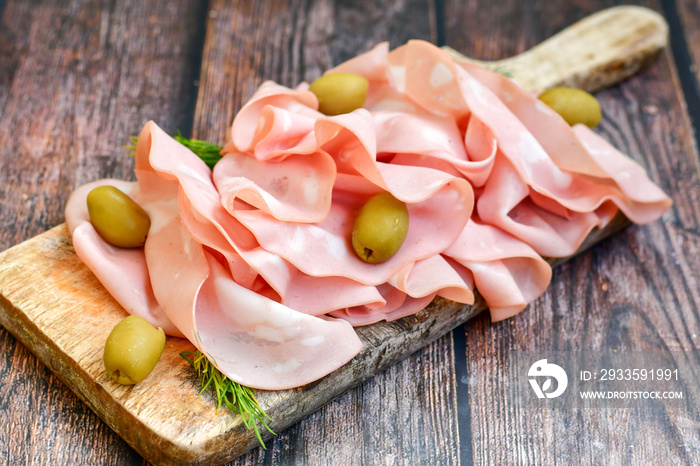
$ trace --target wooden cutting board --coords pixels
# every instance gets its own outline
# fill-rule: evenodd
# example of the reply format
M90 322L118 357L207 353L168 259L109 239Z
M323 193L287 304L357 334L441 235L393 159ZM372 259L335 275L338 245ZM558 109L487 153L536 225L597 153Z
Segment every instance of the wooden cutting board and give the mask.
M155 370L147 380L133 387L120 386L108 378L102 365L104 341L114 325L127 315L75 255L65 225L60 225L0 254L0 323L25 345L127 442L152 463L224 463L259 445L254 434L243 427L240 417L223 410L217 412L210 394L198 395L199 383L190 367L179 355L180 351L194 349L186 340L168 338L165 351ZM525 88L537 92L558 84L577 86L592 91L626 78L651 61L667 45L667 25L658 14L639 7L617 7L589 17L529 51L514 58L486 64L508 73ZM282 431L332 399L460 325L487 308L479 298L474 306L465 306L437 298L428 308L413 316L389 323L380 323L357 329L365 347L356 359L319 381L298 389L273 392L257 392L258 400L273 419L270 426L276 431ZM582 250L624 227L628 222L621 216L607 226L590 234ZM448 49L456 58L465 59L454 51Z

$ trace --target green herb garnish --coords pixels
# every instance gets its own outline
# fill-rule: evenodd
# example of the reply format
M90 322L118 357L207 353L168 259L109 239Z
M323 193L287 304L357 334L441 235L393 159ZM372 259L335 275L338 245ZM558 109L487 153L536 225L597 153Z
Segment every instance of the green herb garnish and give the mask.
M223 147L210 142L196 139L189 139L182 136L179 129L174 139L186 147L202 159L211 170L221 158L220 153ZM132 156L134 156L138 140L138 136L129 136L130 145L124 146L125 149L130 151Z
M228 409L241 415L243 422L247 429L253 429L262 447L266 448L259 431L257 421L261 423L271 434L276 435L265 421L272 420L261 407L255 397L252 389L231 380L221 373L203 353L198 350L196 352L184 351L179 354L194 368L201 380L202 389L199 394L203 393L206 388L211 386L216 393L217 401L217 411L225 404Z
M130 156L135 156L136 149L138 141L138 136L132 136L129 136L129 140L130 144L128 145L123 146L123 148L130 151Z
M220 152L224 148L216 144L201 140L184 138L178 129L178 134L173 138L192 151L204 161L211 170L214 166L221 158Z
M506 77L511 78L513 77L512 73L502 66L500 65L491 65L493 66L488 66L489 69Z

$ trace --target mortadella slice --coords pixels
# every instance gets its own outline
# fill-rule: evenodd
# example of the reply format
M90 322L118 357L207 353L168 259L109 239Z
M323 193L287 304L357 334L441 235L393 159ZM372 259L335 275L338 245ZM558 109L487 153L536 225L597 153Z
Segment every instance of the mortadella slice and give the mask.
M72 237L73 246L77 256L95 275L115 300L130 314L141 316L156 328L161 328L169 335L183 337L184 335L167 316L154 296L143 248L126 249L115 247L103 240L91 224L87 207L87 195L93 189L99 186L114 186L133 198L138 191L136 183L112 179L103 179L82 186L72 193L66 205L66 222Z

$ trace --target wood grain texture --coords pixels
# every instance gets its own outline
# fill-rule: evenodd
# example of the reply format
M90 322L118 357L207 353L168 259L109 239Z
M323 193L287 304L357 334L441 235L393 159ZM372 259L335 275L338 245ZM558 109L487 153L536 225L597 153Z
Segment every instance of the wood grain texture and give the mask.
M674 1L664 0L662 4L664 13L668 16L671 28L671 41L675 65L678 71L677 76L695 132L696 147L700 145L700 2L689 0Z
M102 177L133 179L133 161L122 148L149 118L157 118L168 131L174 131L184 123L196 67L190 66L198 51L193 39L197 36L200 1L175 1L133 2L83 1L69 2L4 2L0 31L0 251L63 222L63 208L69 193L78 185ZM73 464L126 464L141 460L137 454L5 329L0 329L0 375L3 381L0 408L4 421L0 426L0 463Z
M695 324L697 270L696 201L697 176L684 160L692 149L687 118L679 104L672 65L665 55L665 68L645 71L657 77L630 89L628 84L601 94L607 115L602 130L651 170L653 178L669 188L676 170L686 170L673 195L687 191L677 199L674 220L681 219L680 226L645 239L646 227L630 229L555 274L554 289L518 318L516 327L509 323L491 325L484 316L462 330L469 341L468 366L454 367L452 338L444 337L357 387L268 442L268 450L255 449L234 464L451 464L476 462L556 462L559 456L590 463L607 458L601 444L612 451L610 459L626 459L620 431L629 436L630 417L619 421L566 419L564 425L548 417L543 432L525 424L527 414L499 404L498 391L488 393L480 381L482 370L496 364L515 343L524 347L533 340L543 348L548 342L584 346L613 340L614 330L623 338L626 328L625 307L615 307L616 320L609 319L608 297L618 303L633 298L616 279L639 265L635 256L640 253L648 270L654 270L658 259L674 278L654 277L653 309L642 308L636 315L657 313L663 341L694 341ZM308 2L294 2L290 8L270 2L211 2L207 25L228 17L223 30L243 31L235 48L228 46L234 35L212 36L205 47L200 87L194 135L214 140L221 137L234 112L262 79L311 79L329 63L341 61L377 39L419 37L430 39L436 34L431 2L388 2L385 10L374 2ZM0 374L12 389L0 395L0 410L11 419L0 428L0 437L13 440L0 443L0 461L23 457L24 462L114 464L139 462L139 457L5 330L0 330ZM555 1L546 3L499 1L491 4L445 1L445 24L452 24L447 43L472 56L497 60L524 51L580 18L612 3ZM82 2L30 14L35 5L7 2L0 31L0 80L9 92L0 92L0 104L21 99L40 111L47 101L41 93L12 88L13 77L22 62L47 60L53 49L32 40L45 36L59 37L69 27L48 19L52 13L66 18L82 8ZM56 187L58 158L50 171L40 164L26 164L19 170L3 173L2 210L2 250L60 222L63 198L44 206L50 199L35 194L47 189L64 196L68 193ZM102 129L121 128L127 119L115 114L115 107L131 109L135 118L172 119L172 131L187 121L178 92L188 93L187 78L178 89L154 86L138 100L125 90L143 86L143 76L122 75L122 86L107 93L111 104L97 109L98 99L85 99L93 118L112 120ZM121 45L102 58L117 63L102 74L94 70L86 77L71 68L47 80L49 89L72 77L113 79L128 66L127 44L140 40L154 17L160 44L189 44L191 27L179 32L162 24L197 17L197 8L191 7L183 17L167 16L175 7L158 3L122 22L111 33ZM78 133L86 159L102 153L110 156L83 173L82 177L130 174L130 166L121 164L121 135L103 144L104 151L93 152L92 134L69 126L48 143L67 147ZM694 433L692 419L682 424L672 421L642 432ZM42 138L45 130L39 123L21 133L24 142ZM21 103L3 114L0 136L7 121L23 118ZM177 60L168 61L174 76L187 76L194 71ZM460 377L466 368L475 379L466 399ZM160 98L172 108L158 116L147 109ZM78 35L97 28L89 20L73 26ZM2 169L20 153L2 149ZM645 164L660 149L665 167ZM637 342L654 332L633 332L629 341ZM116 19L131 7L132 2L120 2ZM661 448L648 450L636 443L640 454L651 451L658 460ZM469 424L457 409L467 405ZM68 164L60 181L74 175ZM566 433L564 440L553 442L553 433ZM308 46L320 52L301 58ZM577 305L572 305L570 290L577 290ZM676 291L680 289L682 306L676 309ZM5 217L10 210L18 212L10 223ZM365 18L380 18L376 29ZM673 252L678 264L661 256ZM92 2L110 12L108 2ZM590 287L581 289L580 280L590 281ZM664 317L668 306L674 307L671 317ZM160 82L156 71L147 81ZM209 60L218 60L218 66L209 68ZM650 84L663 95L648 92ZM62 99L60 105L68 106L72 99ZM649 429L638 421L633 428ZM618 256L617 246L629 251ZM593 300L585 290L597 291ZM44 111L60 114L53 106ZM595 435L580 435L590 428ZM188 45L181 45L189 58Z
M700 82L700 3L692 0L682 0L677 2L669 2L670 6L675 7L682 28L685 35L685 44L690 55L691 61L689 71L695 76L696 80Z
M649 9L636 6L621 6L602 10L575 23L556 35L528 50L515 56L493 61L485 61L468 58L449 47L444 47L454 59L480 64L510 75L522 87L538 94L547 89L558 86L576 87L592 92L608 87L636 73L654 60L668 44L668 26L663 16ZM600 47L600 41L605 41L610 46Z
M197 2L160 2L151 6L93 1L59 5L33 5L28 2L7 2L2 24L3 64L0 76L0 143L2 147L2 166L3 226L18 225L14 229L3 228L0 237L0 248L4 249L62 222L64 204L72 188L85 182L103 177L133 179L133 161L121 147L128 143L129 135L136 134L149 118L158 118L166 131L175 131L182 123L194 71L187 66L195 52L188 38L196 35ZM157 40L163 34L178 40L172 42Z
M598 131L624 152L636 159L674 200L674 207L660 221L648 226L634 226L559 267L547 292L524 312L510 320L493 324L481 316L459 330L464 335L456 339L455 351L463 352L464 366L454 368L458 377L458 407L468 406L470 444L462 447L462 463L487 464L647 464L696 464L700 459L700 438L697 379L688 381L689 409L680 411L671 403L652 404L637 413L626 410L573 410L567 414L552 410L533 411L506 403L504 391L508 353L515 351L590 351L615 349L619 351L689 351L698 349L700 260L697 253L700 243L700 186L697 151L674 64L671 49L649 68L621 84L597 94L605 116ZM511 39L496 32L483 36L478 29L468 44L458 27L446 30L446 40L468 56L482 50L485 58L503 58L492 51L508 49L517 54L531 46L531 41L543 40L560 16L583 15L607 6L612 2L563 3L554 9L534 4L526 10L510 9L501 5L479 9L472 24L493 24L489 18L496 16L504 24L541 24L542 28L530 28L527 39L518 37L518 28L512 32ZM452 16L459 16L460 5L452 1L445 9L452 9ZM647 5L660 11L660 6L648 1Z
M251 1L230 3L223 0L213 0L210 5L194 128L194 135L205 140L223 142L233 117L264 80L272 80L292 88L303 81L309 82L318 77L327 69L367 50L381 41L388 41L394 48L412 38L431 40L436 36L434 13L431 2L418 0L394 0L378 4L369 0L349 3L324 0L304 0L257 2Z

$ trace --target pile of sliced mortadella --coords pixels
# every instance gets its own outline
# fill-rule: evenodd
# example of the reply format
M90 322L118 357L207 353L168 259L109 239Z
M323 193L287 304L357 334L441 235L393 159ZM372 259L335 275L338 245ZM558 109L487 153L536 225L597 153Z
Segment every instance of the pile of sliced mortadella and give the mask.
M221 159L212 171L199 158L150 121L140 134L136 150L136 183L102 179L77 189L68 201L66 216L76 253L128 313L141 315L173 336L186 337L234 381L258 389L285 389L305 385L343 366L363 348L353 327L404 317L422 310L437 296L468 304L473 303L475 288L484 297L495 321L513 316L544 292L551 278L551 267L541 258L572 255L593 228L605 226L620 210L633 222L646 223L660 218L672 201L648 179L643 169L586 127L570 127L560 116L505 77L475 65L456 63L440 49L423 41L412 41L391 52L386 43L329 71L357 73L370 81L364 108L333 117L318 113L318 101L305 83L294 90L266 81L234 118ZM355 254L350 239L355 217L368 198L385 191L407 204L410 228L398 254L382 264L367 264ZM144 248L121 249L105 243L89 222L85 197L92 188L107 184L118 187L144 208L152 221Z

